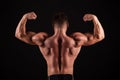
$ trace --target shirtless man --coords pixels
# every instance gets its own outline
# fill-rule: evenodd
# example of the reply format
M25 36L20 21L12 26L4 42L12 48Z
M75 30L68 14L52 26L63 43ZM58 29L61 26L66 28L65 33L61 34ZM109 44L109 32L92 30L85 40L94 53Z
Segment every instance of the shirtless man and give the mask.
M15 36L16 37L20 40L25 42L26 43L33 45L37 45L39 48L47 63L48 77L49 80L73 80L73 68L74 62L81 49L82 46L87 46L92 45L104 39L105 36L104 31L98 19L95 15L91 14L85 14L85 16L83 18L84 21L92 21L94 24L94 30L92 34L88 33L82 34L84 33L76 32L74 33L70 36L67 35L66 32L69 25L67 18L63 13L59 13L54 16L52 25L53 25L54 30L54 34L51 36L44 32L34 33L36 32L26 32L26 24L27 20L34 20L38 17L37 16L34 12L29 12L31 13L26 13L22 18L19 23L16 29Z

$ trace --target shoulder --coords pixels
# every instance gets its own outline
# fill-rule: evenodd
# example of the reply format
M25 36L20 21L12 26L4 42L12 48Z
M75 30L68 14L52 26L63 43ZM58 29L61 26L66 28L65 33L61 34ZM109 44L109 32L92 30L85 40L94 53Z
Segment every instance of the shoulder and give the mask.
M45 32L40 32L35 35L36 36L47 36L49 35Z
M87 39L86 35L80 32L75 32L71 34L71 37L75 40L87 40Z
M37 45L42 46L44 45L44 41L47 39L48 35L48 34L44 32L40 32L38 33L32 37L32 41Z
M44 32L40 32L38 33L35 35L34 35L32 39L34 40L35 39L43 39L48 37L48 34Z
M79 37L80 38L85 37L85 34L84 34L80 32L75 32L71 34L71 37L76 38L74 37Z

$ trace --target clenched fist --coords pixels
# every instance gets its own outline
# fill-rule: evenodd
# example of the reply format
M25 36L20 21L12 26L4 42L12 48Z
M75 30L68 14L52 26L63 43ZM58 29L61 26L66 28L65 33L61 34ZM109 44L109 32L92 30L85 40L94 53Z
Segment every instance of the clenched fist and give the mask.
M85 14L83 18L84 21L90 21L98 17L94 16L96 15L90 14Z
M37 18L37 16L34 12L31 12L24 14L23 18L24 17L28 19L31 20L33 19L33 20Z

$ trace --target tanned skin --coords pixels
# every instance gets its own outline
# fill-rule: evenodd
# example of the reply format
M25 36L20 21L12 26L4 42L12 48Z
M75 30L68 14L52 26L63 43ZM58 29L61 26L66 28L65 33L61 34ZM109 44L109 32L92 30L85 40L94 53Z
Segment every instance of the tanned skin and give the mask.
M102 26L99 21L97 17L95 15L91 14L85 14L83 18L84 21L92 21L94 25L94 30L92 34L90 33L86 33L84 34L80 32L76 32L74 33L70 36L69 37L66 33L68 26L67 22L66 21L61 25L57 24L57 23L53 25L54 30L54 34L51 36L47 36L49 35L45 32L41 32L37 33L31 31L27 32L26 31L26 22L29 20L34 20L38 17L37 16L34 12L30 12L25 14L24 14L18 25L16 29L15 36L15 37L24 42L31 45L36 45L40 48L39 49L44 57L47 63L48 76L56 74L69 74L73 75L73 68L74 62L80 51L82 46L87 46L92 45L98 42L99 42L105 38L104 30L103 30Z

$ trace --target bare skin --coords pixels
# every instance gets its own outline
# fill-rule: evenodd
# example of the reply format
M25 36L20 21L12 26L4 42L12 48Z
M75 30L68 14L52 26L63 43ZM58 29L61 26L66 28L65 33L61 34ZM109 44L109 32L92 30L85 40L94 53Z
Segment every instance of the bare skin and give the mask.
M69 74L73 75L73 68L74 62L81 49L82 46L87 46L92 45L104 39L105 37L104 31L101 24L100 23L98 19L95 15L91 14L85 14L85 16L83 18L84 21L92 21L94 24L94 30L93 34L88 33L82 34L84 33L76 32L74 33L70 36L69 37L66 33L67 29L67 24L65 21L62 25L54 24L54 34L52 36L48 36L48 34L44 32L37 33L33 32L26 32L26 24L27 20L34 20L38 17L37 16L34 12L29 12L31 13L27 13L24 15L23 16L18 25L16 29L15 36L16 37L20 40L25 42L26 43L33 45L37 45L39 48L47 63L48 71L48 76L56 74Z

